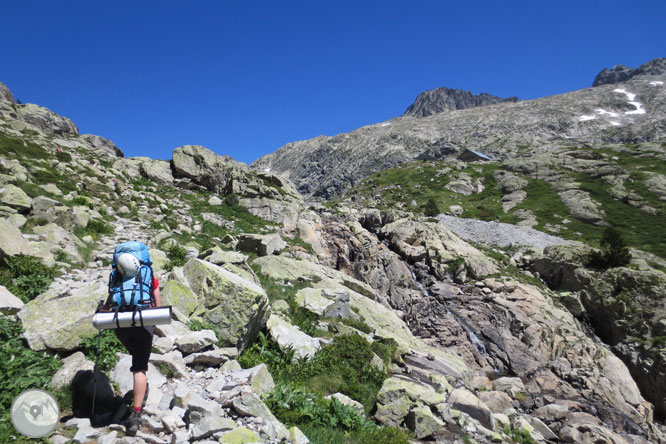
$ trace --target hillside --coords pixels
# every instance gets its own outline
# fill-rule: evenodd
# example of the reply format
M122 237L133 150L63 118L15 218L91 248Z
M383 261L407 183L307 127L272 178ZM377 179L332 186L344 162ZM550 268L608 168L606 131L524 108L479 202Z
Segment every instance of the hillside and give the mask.
M438 113L421 118L411 117L399 117L332 137L321 136L314 139L290 143L254 162L252 166L258 170L268 170L287 176L301 193L309 197L327 199L340 195L367 176L423 156L440 160L454 159L467 149L483 152L500 161L519 161L527 158L557 156L562 152L592 146L612 144L663 143L666 137L666 74L661 63L651 62L647 64L655 69L638 69L637 73L621 84L605 84L568 93L534 100L506 103Z
M140 434L126 438L123 426L95 427L78 418L58 425L49 442L197 443L258 442L322 443L493 442L666 443L664 425L654 418L666 414L666 376L663 372L666 267L657 225L644 233L637 225L662 223L663 146L654 143L590 145L583 151L563 148L556 156L471 163L433 160L405 163L367 178L337 200L309 206L289 180L270 171L257 170L199 146L176 147L170 161L122 157L122 151L106 138L79 134L74 123L39 106L14 104L10 91L0 84L0 333L0 383L4 415L0 441L17 435L6 416L13 397L26 388L45 388L56 393L64 413L72 413L69 386L77 369L92 367L95 345L91 316L98 300L105 297L112 250L119 241L138 239L149 245L164 301L175 308L171 327L158 328L148 375L151 389ZM545 244L535 244L533 236L507 244L457 234L436 218L437 210L485 220L521 223L555 235ZM592 266L589 260L608 224L619 227L631 248L631 262L620 266ZM110 335L103 335L103 365L121 396L131 387L128 356ZM603 203L577 210L566 202L583 201L582 193ZM449 113L417 119L426 122Z

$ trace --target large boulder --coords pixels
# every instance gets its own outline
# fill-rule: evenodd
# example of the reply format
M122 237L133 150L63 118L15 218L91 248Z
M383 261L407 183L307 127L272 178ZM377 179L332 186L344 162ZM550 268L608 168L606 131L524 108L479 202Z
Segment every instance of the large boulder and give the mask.
M0 314L14 314L18 312L25 304L19 298L14 295L4 286L0 285Z
M182 177L187 178L215 193L226 195L233 194L238 197L238 203L249 210L252 214L268 220L283 222L290 226L294 226L298 215L304 205L301 196L290 182L283 178L269 173L250 171L245 164L235 161L229 156L220 156L202 146L187 145L175 149L172 156L172 170L176 178Z
M65 135L78 135L78 129L74 122L67 118L57 114L44 107L33 104L25 104L18 107L18 119L29 125L31 127L41 132Z
M285 256L277 256L272 255L257 258L252 262L260 267L262 273L274 279L292 282L305 281L313 284L325 279L331 280L340 284L345 287L371 299L375 299L376 295L374 290L367 284L337 270L322 265L316 264L311 261L293 258Z
M10 223L5 219L0 219L0 233L3 233L0 237L0 258L22 254L23 255L34 255L34 251L26 239L22 235L19 229Z
M19 212L23 212L24 213L30 210L32 199L22 190L16 186L11 184L8 184L1 188L0 189L0 205L5 205L14 208Z
M289 348L294 350L294 360L303 358L310 359L317 353L321 347L319 341L302 332L299 328L291 324L279 315L272 314L268 320L266 326L271 337L276 341L280 348L285 349Z
M97 154L114 157L123 157L124 155L121 149L116 146L113 142L103 137L91 134L83 134L78 137L86 143L91 151Z
M256 337L258 333L265 325L268 318L270 309L267 295L261 287L216 265L197 259L192 259L183 267L183 272L191 289L198 297L205 310L202 317L213 326L218 337L221 342L242 350Z
M407 219L401 219L381 227L380 236L388 240L391 247L407 261L411 263L425 261L436 276L443 279L450 272L456 275L469 274L475 278L479 278L496 273L498 269L494 262L480 251L463 240L441 224L429 222L423 222Z
M251 252L263 256L275 254L279 254L287 245L278 233L268 234L264 235L248 233L250 234L240 234L238 241L237 248L242 251Z
M72 262L83 262L83 258L80 251L85 248L85 244L75 235L62 227L54 223L50 223L46 225L34 227L33 232L38 235L42 241L48 244L49 250L52 254L56 254L60 251L64 252Z
M192 145L185 145L174 150L172 156L171 162L173 171L176 177L185 177L190 179L196 183L205 187L211 191L221 194L229 194L231 190L232 179L242 178L247 172L247 167L243 164L234 160L229 156L220 156L208 149L202 146Z
M172 184L174 181L170 162L161 160L154 160L147 157L133 157L116 160L113 165L114 169L123 173L132 178L137 178L144 177L158 184Z
M605 214L599 203L593 200L587 192L575 189L571 189L560 192L559 195L564 203L571 211L572 216L584 222L597 225L608 225L604 220Z
M18 316L22 322L24 330L24 336L32 350L41 350L72 351L76 349L82 341L81 336L90 336L96 334L97 330L92 326L92 316L95 311L98 301L106 298L108 289L105 283L97 282L86 286L68 289L53 285L47 291L28 303L19 311Z

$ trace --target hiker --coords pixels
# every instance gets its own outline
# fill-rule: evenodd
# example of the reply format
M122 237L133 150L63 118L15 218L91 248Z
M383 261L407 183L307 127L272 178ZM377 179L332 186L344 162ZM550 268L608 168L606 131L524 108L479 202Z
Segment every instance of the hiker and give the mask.
M101 310L107 311L112 310L117 312L132 311L139 313L140 308L161 307L162 303L159 288L159 282L152 270L147 248L144 244L137 242L127 242L117 246L114 255L113 270L109 278L109 295ZM149 391L146 375L151 350L154 331L154 326L136 326L115 329L116 336L132 356L132 365L130 370L133 374L133 409L127 423L127 434L131 436L135 435L140 425L142 408Z

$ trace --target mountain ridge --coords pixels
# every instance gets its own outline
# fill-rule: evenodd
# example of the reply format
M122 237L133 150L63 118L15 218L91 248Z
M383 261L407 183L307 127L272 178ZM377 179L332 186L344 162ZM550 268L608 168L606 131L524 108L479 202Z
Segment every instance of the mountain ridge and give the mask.
M446 145L452 149L444 150L445 156L441 159L454 157L467 148L485 152L500 160L523 155L530 152L547 152L564 147L598 143L621 143L658 142L666 140L666 73L646 79L641 75L624 82L625 90L615 85L603 85L548 97L511 103L504 103L434 114L423 118L399 117L331 137L322 136L312 139L290 143L252 163L251 167L284 174L293 181L302 194L312 198L329 199L340 194L369 175L415 158L428 150Z
M402 116L423 117L442 112L485 106L505 102L518 102L518 97L502 98L486 93L482 93L475 95L469 91L440 87L420 93L413 104L409 106Z

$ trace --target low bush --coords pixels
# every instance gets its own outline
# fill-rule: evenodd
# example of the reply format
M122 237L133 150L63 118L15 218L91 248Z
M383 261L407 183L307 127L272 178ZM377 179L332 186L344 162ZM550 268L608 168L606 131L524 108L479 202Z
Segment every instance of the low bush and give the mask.
M309 390L321 396L331 393L340 392L362 403L367 413L373 409L377 394L387 376L385 372L371 364L373 353L373 346L359 335L348 335L336 336L331 344L322 348L311 360L295 359L293 350L282 351L275 342L268 339L262 332L257 340L239 357L239 361L244 368L249 368L265 362L276 382L299 383Z
M0 412L0 442L28 442L25 438L21 441L21 435L16 432L11 424L9 415L12 402L22 392L29 389L46 389L55 372L60 368L61 362L57 357L45 352L36 352L27 347L20 338L22 331L20 322L5 318L0 318L0 388Z
M619 231L611 227L607 227L604 231L600 243L601 250L592 252L589 259L589 263L591 266L604 269L614 267L625 266L629 264L632 257Z
M409 441L405 433L397 429L380 427L362 415L353 407L344 405L336 400L329 400L312 392L286 384L280 383L272 390L265 399L267 405L279 420L288 426L298 425L313 443L346 443L373 444L377 443L388 444L405 444Z
M164 268L168 271L171 271L175 267L180 267L186 264L186 260L187 252L184 248L177 244L173 244L166 252L169 261Z
M97 362L97 351L98 335L84 336L79 348L90 361L98 363L98 367L105 371L109 371L113 369L119 360L118 353L126 353L126 350L113 331L109 330L101 330L99 357Z
M45 266L37 257L22 255L17 255L12 257L6 257L0 260L0 285L4 286L13 294L19 298L25 303L31 300L48 289L55 276L55 268Z
M93 239L97 240L103 235L110 235L114 233L113 227L105 221L100 219L91 219L88 223L84 228L79 227L74 230L74 232L77 236L81 238L85 236L89 235L93 237Z

